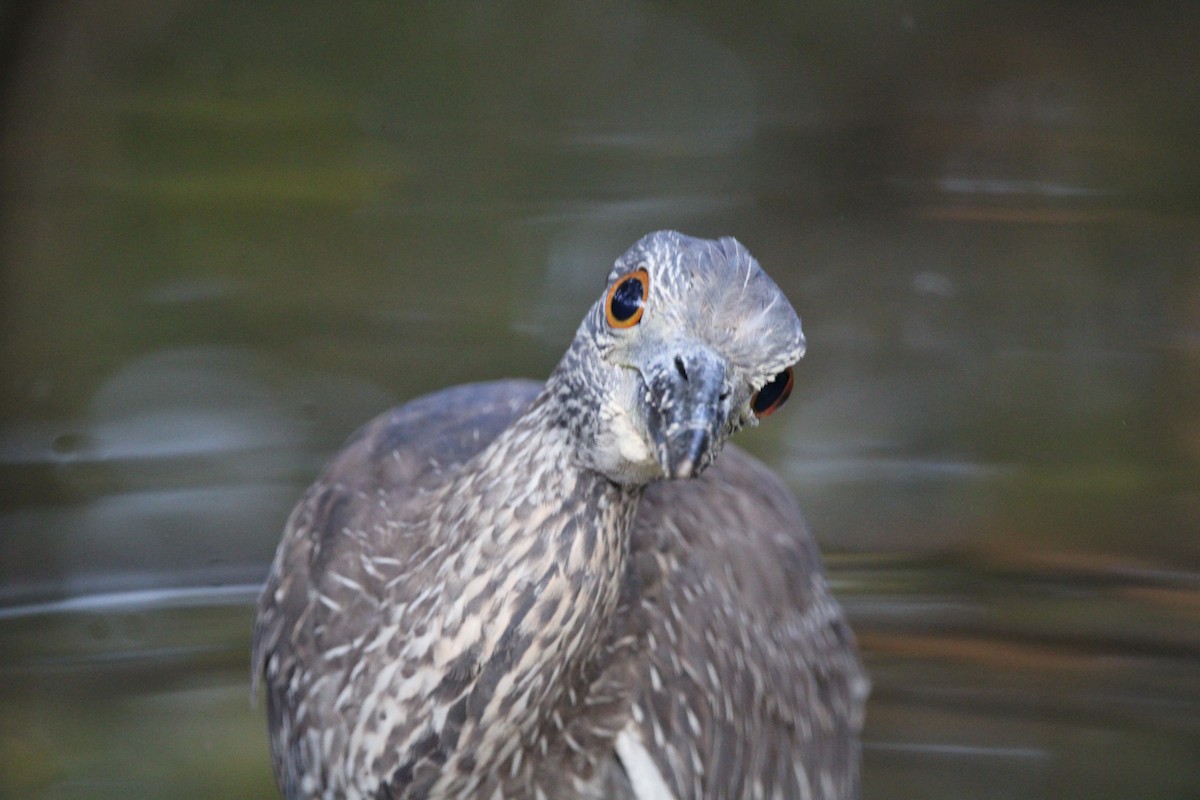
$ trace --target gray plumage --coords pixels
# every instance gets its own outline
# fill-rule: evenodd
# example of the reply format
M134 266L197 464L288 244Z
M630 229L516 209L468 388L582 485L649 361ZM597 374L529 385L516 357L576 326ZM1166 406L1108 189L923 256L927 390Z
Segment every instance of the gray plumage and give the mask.
M817 550L787 489L762 464L723 442L741 427L758 422L751 405L757 391L799 359L805 348L799 320L780 291L736 240L707 241L661 231L643 238L613 267L609 288L640 268L649 276L636 325L614 328L607 291L589 311L567 353L546 383L504 382L459 387L421 398L376 419L354 435L301 500L290 518L259 602L254 631L253 672L264 684L276 774L285 797L672 798L848 798L858 795L858 736L867 686L850 632L826 585Z

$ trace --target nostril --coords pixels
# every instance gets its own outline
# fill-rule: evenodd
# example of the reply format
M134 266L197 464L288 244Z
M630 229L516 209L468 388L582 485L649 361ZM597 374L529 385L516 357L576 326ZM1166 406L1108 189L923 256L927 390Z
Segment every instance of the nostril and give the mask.
M684 362L680 356L675 356L674 363L677 371L683 380L687 382L688 377Z

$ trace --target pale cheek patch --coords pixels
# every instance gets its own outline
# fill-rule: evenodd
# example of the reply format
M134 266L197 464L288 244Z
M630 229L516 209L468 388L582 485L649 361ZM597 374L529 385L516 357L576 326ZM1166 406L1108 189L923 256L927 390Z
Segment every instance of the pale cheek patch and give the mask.
M600 410L603 423L600 427L601 433L596 442L594 464L597 469L615 481L625 483L633 481L645 483L661 476L661 468L652 450L627 413L609 406Z
M647 445L641 434L633 427L627 414L622 411L613 414L611 433L613 443L616 447L621 459L632 464L642 464L655 461L654 453Z

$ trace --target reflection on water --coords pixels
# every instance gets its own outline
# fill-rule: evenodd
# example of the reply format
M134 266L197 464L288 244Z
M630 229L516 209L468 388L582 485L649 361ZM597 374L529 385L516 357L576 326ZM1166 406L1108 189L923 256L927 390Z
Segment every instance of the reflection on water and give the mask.
M5 711L0 727L3 750L4 797L191 797L270 796L273 787L266 744L250 709L245 669L245 626L255 587L244 584L236 587L121 592L6 612L0 620L4 645Z
M1196 577L1026 565L1023 571L926 559L833 558L834 580L856 623L875 685L865 749L866 794L870 797L1175 797L1192 780L1200 705L1197 677ZM6 714L0 728L5 754L6 796L228 796L269 795L271 784L262 722L247 701L245 627L258 583L232 583L230 575L212 574L219 586L116 591L0 610Z
M1200 582L1193 573L1124 574L1105 565L1013 563L1002 557L987 563L914 563L867 571L863 579L886 577L895 583L888 591L868 594L863 608L854 594L849 607L861 619L862 641L876 685L867 758L867 780L876 782L874 796L907 796L1032 797L1161 797L1184 796L1194 777L1198 717L1196 603Z
M0 138L0 304L0 797L229 797L273 794L262 713L247 700L250 606L290 506L340 439L389 404L451 383L548 372L617 253L650 228L737 235L757 254L803 315L810 346L790 409L741 439L789 480L824 546L837 592L853 619L874 684L864 747L867 798L1183 798L1200 792L1200 350L1200 228L1195 197L1200 160L1194 137L1197 14L1189 9L1025 5L949 10L933 3L706 9L636 2L472 5L347 3L279 10L254 4L174 2L133 6L96 1L0 14L7 42Z

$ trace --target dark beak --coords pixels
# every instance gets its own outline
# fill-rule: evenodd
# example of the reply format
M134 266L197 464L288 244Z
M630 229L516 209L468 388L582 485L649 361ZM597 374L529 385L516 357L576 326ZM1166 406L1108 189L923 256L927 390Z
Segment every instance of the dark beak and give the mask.
M715 457L714 446L720 441L726 415L724 392L726 373L725 362L708 348L696 345L670 349L652 364L645 374L649 391L650 419L658 460L666 476L673 479L688 478L699 475Z

